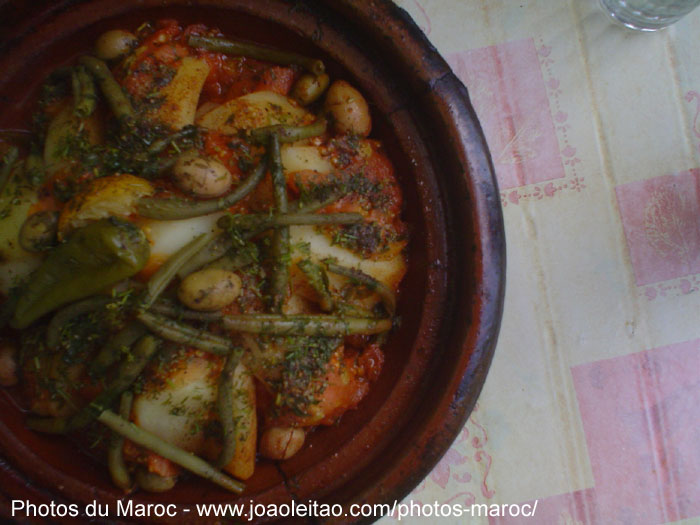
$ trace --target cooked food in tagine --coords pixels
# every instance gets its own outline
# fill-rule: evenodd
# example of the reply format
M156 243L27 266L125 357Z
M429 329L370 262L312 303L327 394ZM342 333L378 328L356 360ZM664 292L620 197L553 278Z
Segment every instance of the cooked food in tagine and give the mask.
M15 388L28 410L27 426L39 433L72 435L77 444L86 439L105 456L111 478L123 490L167 491L188 471L238 493L254 472L256 459L286 460L298 452L315 426L335 424L345 411L356 408L379 375L383 361L382 346L395 323L396 291L405 273L406 226L401 219L402 196L390 162L372 133L370 110L364 96L346 80L328 78L323 62L288 51L228 40L216 29L164 20L129 31L112 29L98 38L91 52L52 72L45 80L28 130L0 130L0 280L1 302L0 384Z

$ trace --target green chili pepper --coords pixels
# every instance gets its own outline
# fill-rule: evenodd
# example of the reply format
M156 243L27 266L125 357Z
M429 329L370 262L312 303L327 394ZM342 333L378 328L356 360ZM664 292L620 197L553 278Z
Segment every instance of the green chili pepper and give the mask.
M117 282L138 273L145 265L150 255L150 248L144 233L132 224L115 218L111 218L95 222L73 232L66 242L54 249L28 280L28 284L21 293L10 325L17 329L24 329L41 316L59 307L92 295Z

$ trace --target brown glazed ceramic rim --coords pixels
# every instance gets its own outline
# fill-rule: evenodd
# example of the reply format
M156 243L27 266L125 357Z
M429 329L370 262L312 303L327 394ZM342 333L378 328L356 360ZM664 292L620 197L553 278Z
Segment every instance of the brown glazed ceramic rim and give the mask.
M338 439L338 443L318 443L316 450L277 466L278 481L255 492L256 501L264 503L314 499L331 503L383 503L404 498L430 471L460 432L476 401L490 365L500 325L505 285L505 245L500 199L486 143L465 88L408 15L389 0L71 0L42 1L0 0L0 100L3 106L23 103L21 96L7 98L7 93L19 91L16 79L54 43L114 17L124 16L135 10L172 9L190 13L216 10L224 15L240 13L286 29L339 65L367 97L405 161L403 178L410 181L410 200L416 208L408 211L418 225L410 245L418 267L409 269L422 285L403 298L402 315L411 322L402 324L397 341L405 345L406 362L397 367L394 381L379 392L366 416L346 414L338 431L327 429L327 435ZM22 415L7 394L1 393L0 406L0 515L7 515L10 499L29 499L33 502L114 502L122 496L109 483L104 469L99 466L69 475L73 458L55 456L59 446L21 429ZM176 492L160 495L136 494L135 500L146 502L230 501L234 498L208 484L189 480Z

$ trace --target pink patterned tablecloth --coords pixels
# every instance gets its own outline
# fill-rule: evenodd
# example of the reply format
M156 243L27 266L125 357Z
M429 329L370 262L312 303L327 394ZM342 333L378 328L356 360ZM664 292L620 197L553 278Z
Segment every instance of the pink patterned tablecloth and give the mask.
M700 94L700 9L667 30L651 34L637 33L612 25L594 0L396 0L406 9L466 84L490 146L501 191L508 245L506 308L496 356L478 405L454 445L426 480L406 500L421 503L502 505L537 501L536 517L402 518L404 523L530 523L563 525L700 523ZM382 519L383 525L399 519L395 516Z

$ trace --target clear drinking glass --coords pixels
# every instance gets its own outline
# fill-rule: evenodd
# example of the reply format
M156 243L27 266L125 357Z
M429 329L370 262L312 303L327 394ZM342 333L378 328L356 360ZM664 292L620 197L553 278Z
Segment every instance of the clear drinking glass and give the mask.
M601 6L613 19L629 28L645 31L654 31L665 27L676 22L700 4L700 0L600 0Z

